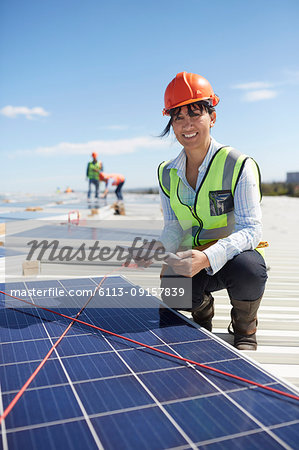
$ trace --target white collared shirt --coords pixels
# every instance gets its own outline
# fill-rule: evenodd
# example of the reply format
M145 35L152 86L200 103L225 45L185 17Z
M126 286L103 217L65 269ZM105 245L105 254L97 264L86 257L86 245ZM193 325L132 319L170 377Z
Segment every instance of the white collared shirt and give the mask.
M234 232L229 236L220 240L215 244L204 251L210 262L210 268L206 269L209 274L212 275L219 271L227 262L242 251L254 249L258 244L261 239L262 233L260 198L260 194L250 162L246 161L245 165L235 190L234 197L234 204L235 226ZM215 139L211 138L210 146L204 160L198 170L198 176L195 190L190 186L186 178L186 154L183 148L179 155L168 164L168 168L173 168L177 169L177 174L182 181L181 186L180 195L182 202L190 206L194 206L196 192L199 188L213 155L224 145L218 143ZM167 251L176 252L180 244L181 228L177 219L170 205L170 200L164 193L160 186L160 196L162 204L164 219L164 228L159 239L163 244Z

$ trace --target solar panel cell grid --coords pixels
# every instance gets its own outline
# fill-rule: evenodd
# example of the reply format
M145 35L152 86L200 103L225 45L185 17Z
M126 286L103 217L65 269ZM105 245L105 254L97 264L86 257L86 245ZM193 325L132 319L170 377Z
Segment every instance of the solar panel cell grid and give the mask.
M75 399L70 386L53 386L49 387L44 387L37 390L28 390L26 393L26 397L22 396L15 408L13 413L8 415L6 419L6 425L7 429L16 427L28 427L45 422L62 421L74 417L78 417L82 415L82 413L78 404ZM13 394L3 394L3 404L9 403L13 398Z
M85 420L82 418L79 420L68 422L60 423L56 425L52 424L47 427L29 428L13 433L7 433L7 443L9 449L16 449L20 448L56 450L59 448L66 449L78 448L92 450L97 450L98 447L94 439L91 439L90 432Z
M17 393L20 388L28 379L35 369L39 361L25 362L27 361L17 364L6 364L0 366L0 371L1 387L4 392L13 392ZM30 386L31 389L38 387L67 383L67 379L65 375L61 370L61 365L57 359L50 359L48 362L46 371L40 371L38 375L34 379Z
M25 449L84 448L126 449L139 448L157 449L177 447L188 448L259 448L285 448L298 442L299 410L297 402L226 377L155 352L151 350L92 329L83 324L75 323L4 421L1 431L3 448ZM223 345L210 334L193 326L172 312L160 315L158 299L138 295L124 305L121 298L115 297L110 304L113 308L99 308L101 298L95 298L96 306L84 310L80 319L160 349L192 359L259 382L272 385L286 391L286 387L226 345ZM34 308L17 308L15 299L11 310L9 298L5 298L1 314L1 359L0 370L3 408L6 407L68 325L69 320ZM96 286L101 279L58 280L52 283L68 289L75 287ZM74 296L72 302L64 308L54 308L74 317L82 299ZM105 281L106 286L132 286L121 277L111 277ZM25 289L50 287L51 282L26 282ZM127 305L138 306L138 301L150 307L134 308ZM4 290L13 288L7 284Z
M202 443L200 448L205 449L212 450L231 449L229 450L252 449L269 449L273 450L278 449L282 449L283 447L281 444L277 442L271 437L267 433L260 430L254 430L249 432L242 436L236 436L230 439L221 440L220 442L213 442L213 439L206 443L207 444Z

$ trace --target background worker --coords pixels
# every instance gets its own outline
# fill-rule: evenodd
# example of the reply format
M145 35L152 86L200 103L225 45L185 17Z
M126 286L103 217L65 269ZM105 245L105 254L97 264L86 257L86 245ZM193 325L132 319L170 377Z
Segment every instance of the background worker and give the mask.
M104 181L105 183L105 190L101 197L102 198L106 198L109 191L109 187L112 186L116 186L115 193L117 200L122 201L123 199L122 192L122 188L124 184L125 180L125 179L124 175L120 174L109 174L102 172L100 172L99 177L100 181Z
M231 314L231 324L235 347L241 350L255 350L257 346L256 337L257 313L264 291L267 278L265 262L263 257L256 249L260 241L262 232L260 201L260 183L258 167L252 159L232 148L219 143L210 136L210 129L215 126L216 116L215 107L219 101L210 84L206 79L196 74L181 72L168 85L165 92L165 107L162 114L171 117L161 136L167 136L172 129L183 149L175 159L161 164L158 171L160 190L164 219L164 229L157 246L162 244L166 250L177 253L180 259L171 263L162 275L161 288L178 286L191 279L188 302L194 321L211 331L214 312L212 292L226 288L229 295L232 307ZM164 302L180 310L179 296L163 296Z
M100 171L104 168L101 161L97 161L97 153L93 152L91 156L92 156L92 161L88 163L87 167L86 176L87 177L89 182L87 195L88 199L91 197L91 186L94 185L95 189L95 198L99 198L99 175Z

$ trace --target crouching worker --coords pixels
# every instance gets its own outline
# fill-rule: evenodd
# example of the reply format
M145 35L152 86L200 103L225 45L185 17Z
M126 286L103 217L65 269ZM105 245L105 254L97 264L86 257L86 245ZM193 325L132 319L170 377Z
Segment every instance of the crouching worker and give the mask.
M211 137L210 130L214 127L216 119L215 107L219 101L208 81L200 75L181 72L168 85L165 92L165 107L162 114L169 117L169 121L161 136L167 136L172 130L177 140L183 148L177 157L160 165L158 171L160 190L164 219L164 229L157 245L162 245L168 251L175 252L180 259L167 265L161 279L161 288L186 285L186 295L192 299L185 309L190 310L195 322L211 331L214 312L214 300L211 293L223 289L227 290L232 307L230 329L234 336L234 346L241 350L256 350L257 313L265 288L267 277L265 261L258 246L262 235L260 200L261 200L259 167L252 159L229 146L224 146ZM177 296L163 296L163 301L172 307L177 300Z
M106 198L109 191L109 187L112 186L116 186L115 193L117 200L123 200L122 189L123 186L125 181L125 177L123 175L119 174L109 174L102 172L101 172L99 176L100 181L104 181L105 183L105 190L101 197Z
M125 210L123 200L122 189L125 181L125 177L121 174L109 174L101 172L99 176L100 181L104 181L105 183L105 188L104 192L101 197L106 198L109 191L109 187L112 186L116 186L115 193L117 200L113 205L115 215L125 215Z

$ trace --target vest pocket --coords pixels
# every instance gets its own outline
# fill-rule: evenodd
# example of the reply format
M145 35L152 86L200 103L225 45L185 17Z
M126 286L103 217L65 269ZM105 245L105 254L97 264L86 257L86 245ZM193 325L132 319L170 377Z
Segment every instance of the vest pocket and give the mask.
M210 212L211 216L218 216L224 214L226 214L234 209L234 202L232 194L233 193L229 190L220 190L218 191L210 191L209 194Z

